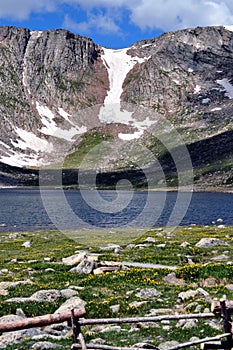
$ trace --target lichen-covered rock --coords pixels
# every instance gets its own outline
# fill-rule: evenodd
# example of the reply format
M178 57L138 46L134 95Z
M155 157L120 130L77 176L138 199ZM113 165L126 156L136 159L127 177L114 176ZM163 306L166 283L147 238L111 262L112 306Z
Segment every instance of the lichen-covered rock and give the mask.
M145 289L141 289L137 294L136 292L136 297L144 299L149 299L159 297L161 294L162 293L158 291L154 288L143 288Z
M230 245L226 242L222 240L215 238L202 238L195 246L199 248L210 248L218 246L227 246Z
M65 311L70 310L77 308L84 308L86 304L86 302L80 298L78 297L72 297L62 304L55 312L56 313L60 313Z
M54 343L46 341L40 341L42 342L38 342L32 345L31 349L35 350L39 350L56 349L61 349L62 347L61 345Z

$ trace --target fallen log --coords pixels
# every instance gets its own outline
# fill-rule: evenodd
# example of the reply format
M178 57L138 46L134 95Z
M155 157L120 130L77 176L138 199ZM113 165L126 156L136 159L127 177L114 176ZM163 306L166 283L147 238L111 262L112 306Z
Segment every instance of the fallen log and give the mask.
M49 314L42 316L38 316L30 318L26 318L22 320L14 322L0 322L0 333L15 331L25 329L38 327L42 327L53 324L58 323L60 323L71 320L71 312L72 311L68 310L62 313ZM84 308L80 308L78 309L74 309L73 312L74 317L77 318L84 317L85 315L85 310Z

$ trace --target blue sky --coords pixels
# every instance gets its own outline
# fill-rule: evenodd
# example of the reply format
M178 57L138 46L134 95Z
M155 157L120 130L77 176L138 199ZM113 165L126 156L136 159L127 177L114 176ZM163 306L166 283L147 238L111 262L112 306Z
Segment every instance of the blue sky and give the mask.
M115 48L119 48L126 47L138 40L154 37L164 32L176 30L191 27L211 25L233 25L233 0L122 0L0 0L0 25L14 25L20 27L26 27L32 30L40 30L60 28L64 28L79 34L90 37L97 43L106 47Z

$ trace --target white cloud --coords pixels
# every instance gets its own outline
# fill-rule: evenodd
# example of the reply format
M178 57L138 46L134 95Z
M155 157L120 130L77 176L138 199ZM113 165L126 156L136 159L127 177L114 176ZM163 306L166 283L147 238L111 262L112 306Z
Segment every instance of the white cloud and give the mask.
M146 0L64 0L62 1L67 3L79 5L83 9L90 11L97 9L107 10L109 15L109 22L106 23L106 30L109 29L120 26L120 23L115 15L116 8L121 11L126 10L132 23L143 30L150 29L160 29L165 31L174 30L190 27L213 25L226 25L233 24L233 0ZM80 23L78 28L85 28L85 26L89 29L93 27L94 19L90 18L87 22Z
M71 19L69 15L65 15L65 19L63 25L65 28L87 34L91 33L92 29L98 32L103 33L121 34L121 32L120 27L116 24L114 20L111 16L103 14L94 15L94 14L89 13L87 16L87 21L80 22L76 22Z
M168 1L160 0L155 1L153 0L142 0L140 4L131 9L131 21L142 29L150 29L159 28L165 30L173 30L190 27L213 25L221 25L233 23L233 5L229 6L228 2L215 0L211 1L201 0L185 0L187 1L179 0L166 0Z
M68 16L65 17L65 24L67 28L88 33L92 30L96 29L101 32L116 33L121 33L122 19L120 14L124 14L135 25L143 30L150 29L160 29L165 31L191 27L211 25L229 25L233 24L233 0L134 0L42 0L38 1L34 0L0 0L0 18L6 18L22 20L29 18L31 13L46 13L52 11L61 10L63 4L72 7L76 18L78 16L80 9L86 11L87 16L87 20L76 23Z
M52 0L42 0L38 1L28 0L0 0L0 18L6 18L16 20L23 20L28 19L31 14L31 13L50 12L55 10L56 1Z

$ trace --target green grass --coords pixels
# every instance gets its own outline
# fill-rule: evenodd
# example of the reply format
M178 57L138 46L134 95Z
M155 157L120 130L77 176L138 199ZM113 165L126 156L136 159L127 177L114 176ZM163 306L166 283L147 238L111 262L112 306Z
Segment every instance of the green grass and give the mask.
M91 239L87 240L86 231L75 233L76 241L65 235L56 231L27 232L19 233L14 237L8 233L2 233L0 237L0 269L8 269L0 275L0 281L17 281L30 279L32 284L22 284L8 289L9 295L0 295L0 315L15 313L17 308L22 308L27 316L41 315L54 312L63 302L62 298L55 303L8 303L4 301L9 298L22 296L26 297L41 289L64 289L70 286L83 287L79 292L79 296L86 301L86 318L147 316L151 309L164 308L170 308L179 313L194 312L198 304L201 311L210 307L210 303L200 296L177 304L178 294L189 289L195 289L201 286L209 293L211 298L220 298L225 294L229 300L233 298L232 292L226 288L226 283L232 283L233 275L233 265L214 262L210 259L227 251L229 258L233 261L233 228L201 227L178 227L169 234L169 229L154 228L146 232L138 231L135 237L129 229L115 232L114 240L122 246L122 250L117 253L113 251L107 253L100 248L111 242L109 232L102 231L92 235ZM155 328L141 324L136 331L129 331L133 325L122 325L119 333L113 331L104 333L90 333L91 327L84 327L84 336L87 341L99 337L105 340L107 344L122 346L127 346L144 341L157 345L163 341L174 340L181 342L188 341L193 335L201 337L210 336L220 333L209 326L207 320L199 320L196 328L184 330L177 328L177 321L170 322L168 331L160 321ZM177 278L183 279L184 284L171 285L163 279L172 270L166 269L130 268L100 275L80 275L69 273L70 267L60 263L62 258L74 254L78 249L101 253L100 260L113 260L147 262L179 266L175 271ZM194 245L203 237L216 237L228 242L230 246L221 246L210 249L198 248ZM160 293L160 297L149 299L139 307L129 306L132 302L145 300L136 296L137 292L143 288L156 288ZM217 284L212 287L203 287L203 281L209 277L215 278ZM30 340L20 345L8 347L5 349L30 349ZM33 244L31 248L23 248L22 243L29 239ZM119 312L115 314L111 311L110 306L120 304ZM59 343L66 349L71 343L71 339ZM195 264L187 265L187 256L191 257ZM185 248L180 246L185 240L191 244ZM155 238L155 242L148 243L145 239L149 237ZM127 250L128 243L134 243L135 247ZM45 257L50 257L50 262L43 261ZM162 243L166 246L156 247ZM179 305L179 309L175 309L175 305ZM78 237L83 238L78 243Z

